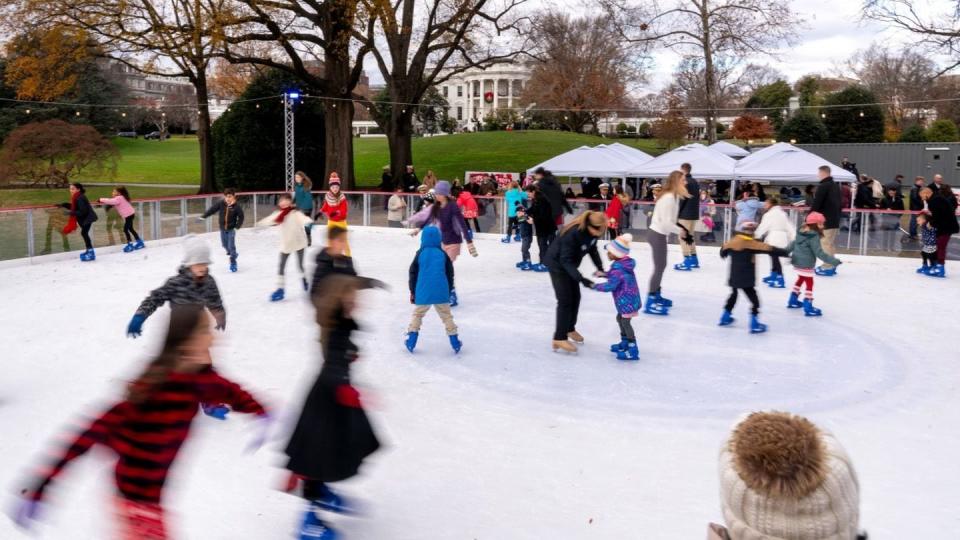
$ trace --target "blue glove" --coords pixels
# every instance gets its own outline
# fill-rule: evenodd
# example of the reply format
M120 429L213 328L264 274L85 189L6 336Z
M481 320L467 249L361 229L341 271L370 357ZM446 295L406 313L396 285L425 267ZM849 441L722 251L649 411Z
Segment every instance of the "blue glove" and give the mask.
M127 333L128 337L136 338L142 335L142 326L146 319L146 317L139 314L135 314L131 320L128 326Z
M11 517L15 524L24 529L28 529L32 526L33 522L39 519L41 512L41 502L33 499L22 499L19 503L13 510Z
M473 237L474 237L472 229L468 228L467 227L466 234L466 239L468 243L472 243L473 241Z
M202 404L201 406L204 414L219 420L226 420L227 415L230 410L225 404Z

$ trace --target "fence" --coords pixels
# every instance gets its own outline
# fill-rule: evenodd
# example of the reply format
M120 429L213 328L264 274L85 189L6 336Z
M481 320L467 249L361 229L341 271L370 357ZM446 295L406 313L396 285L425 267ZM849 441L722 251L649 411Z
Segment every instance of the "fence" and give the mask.
M64 235L60 232L67 221L66 211L53 205L0 209L0 261L82 250L84 245L78 234ZM843 215L837 246L839 253L894 256L918 256L920 244L907 236L911 220L911 212L871 210L867 211L847 211ZM166 239L190 234L214 232L217 227L216 216L204 221L196 220L219 196L196 195L137 200L133 203L137 211L135 225L144 241ZM352 225L387 227L387 202L391 194L374 192L345 192L349 206L348 223ZM508 222L503 198L477 196L480 215L470 227L479 226L479 232L504 235ZM90 231L95 247L124 244L123 221L115 211L96 206L98 220ZM697 244L719 246L733 233L735 210L729 205L711 205L715 226L713 231L697 231ZM253 192L239 194L238 201L245 213L244 228L251 227L274 209L279 192ZM636 201L631 204L623 222L623 228L642 238L653 209L653 202ZM606 202L583 199L569 199L577 213L587 209L605 210ZM790 218L799 225L806 208L784 207ZM404 195L407 204L406 217L412 215L419 200L418 195ZM960 247L954 241L948 258L960 260ZM322 194L317 193L316 202L322 204Z

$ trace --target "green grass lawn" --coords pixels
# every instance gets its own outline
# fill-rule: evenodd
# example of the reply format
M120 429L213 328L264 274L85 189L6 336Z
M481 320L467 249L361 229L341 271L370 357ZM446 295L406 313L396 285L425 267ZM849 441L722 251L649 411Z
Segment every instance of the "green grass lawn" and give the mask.
M57 204L64 202L69 202L70 195L67 189L1 189L0 194L0 207ZM193 187L175 188L163 188L130 186L129 190L132 198L136 199L191 194L195 194L197 190ZM92 201L102 197L110 197L112 188L108 186L87 186L87 197Z
M103 177L79 177L80 182L115 182L125 184L150 183L161 184L180 184L194 186L199 186L199 146L195 136L174 136L165 141L121 138L112 139L120 154L115 178Z

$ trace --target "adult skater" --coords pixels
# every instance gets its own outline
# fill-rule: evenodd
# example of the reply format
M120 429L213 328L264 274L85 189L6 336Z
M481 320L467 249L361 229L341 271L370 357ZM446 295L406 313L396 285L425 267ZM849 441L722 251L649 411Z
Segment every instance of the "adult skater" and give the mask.
M833 179L830 166L825 165L818 168L819 183L815 192L813 203L810 208L810 212L817 212L823 215L825 220L823 228L822 245L822 250L832 257L836 254L835 243L839 228L842 208L842 197L839 186ZM829 277L836 275L836 266L826 263L814 270L817 275Z
M313 216L314 202L312 191L312 180L302 171L295 172L294 201L297 208L306 216ZM307 246L312 246L312 223L305 225L305 231L307 239Z
M60 203L61 207L69 211L69 217L67 225L63 229L63 234L68 234L75 230L79 227L87 250L80 255L80 260L85 262L94 261L96 257L89 233L91 226L99 219L85 195L85 188L81 183L75 182L68 185L71 198L70 203Z
M563 223L563 213L566 212L572 214L573 210L569 203L566 199L560 186L553 174L542 167L538 167L534 173L536 180L536 184L541 193L550 204L552 213L556 223L560 227Z
M690 197L685 186L685 174L681 171L673 171L666 180L660 193L657 197L647 233L648 242L651 247L653 263L653 271L649 281L647 298L644 312L648 314L667 315L673 304L671 300L661 297L661 281L667 262L667 243L670 234L679 234L682 242L692 242L692 233L678 224L679 202Z
M531 201L531 205L528 213L533 222L538 247L539 263L531 266L531 270L538 272L544 272L548 271L545 260L549 247L556 237L557 225L553 215L551 205L543 195L536 184L531 184L525 188Z
M580 274L579 267L584 255L589 255L596 268L595 277L605 276L601 259L597 249L597 239L605 234L607 226L607 218L603 212L586 211L566 225L548 249L545 262L549 270L557 302L555 331L553 336L552 347L554 351L560 350L570 353L577 353L577 346L567 340L580 344L584 343L584 337L576 330L576 326L581 297L580 285L592 289L594 282Z
M698 182L691 174L692 166L688 163L683 163L680 168L685 175L685 187L690 196L679 201L679 212L678 223L690 233L691 242L681 242L681 247L684 258L683 262L674 266L675 270L686 271L699 268L699 263L693 233L700 217L699 207L700 199L700 187Z
M945 277L945 268L947 249L951 236L960 232L953 204L946 197L942 192L925 188L920 191L922 199L926 204L931 214L930 223L936 230L937 263L926 274L933 277Z

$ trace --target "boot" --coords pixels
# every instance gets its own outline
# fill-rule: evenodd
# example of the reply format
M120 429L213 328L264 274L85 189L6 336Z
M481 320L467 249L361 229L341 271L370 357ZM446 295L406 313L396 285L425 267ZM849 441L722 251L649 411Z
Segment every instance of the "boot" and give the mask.
M929 274L930 268L928 265L924 265L922 266L916 270L916 273L921 274Z
M814 307L812 299L804 299L802 306L803 306L805 316L812 317L817 317L822 315L822 311L819 309Z
M668 315L669 307L663 304L657 303L657 295L653 294L649 294L644 309L644 313L655 315Z
M275 302L280 301L284 299L284 288L279 288L271 294L270 299L271 302Z
M419 333L415 331L407 332L406 338L404 342L405 346L409 352L413 352L417 344L418 338Z
M769 288L785 288L785 283L782 274L774 274L774 279L768 283Z
M533 269L533 265L528 261L524 261L522 265L523 266L518 267L523 271L530 271Z
M695 253L690 256L690 267L696 269L700 268L698 257L696 253Z
M750 334L754 334L766 332L767 328L767 325L760 323L757 315L751 315Z
M459 340L458 335L454 334L449 336L449 341L451 346L456 354L458 354L462 347L462 342Z
M456 307L458 304L458 298L455 290L451 288L450 292L449 301L451 307Z
M832 268L823 268L822 266L815 269L815 274L819 276L827 277L831 277L836 275L837 271L836 267Z
M501 243L508 244L511 242L511 238L509 234L502 238L501 239Z
M584 337L580 333L575 330L567 333L567 338L573 341L578 344L584 344Z
M685 256L683 262L674 265L674 269L680 271L690 271L694 268L692 264L691 256Z
M552 350L555 352L559 351L573 354L577 353L577 347L572 343L568 341L564 340L552 340Z
M86 262L94 261L96 257L95 258L95 253L93 249L89 249L80 255L80 260Z
M145 248L145 247L144 243L142 239L138 239L140 240L137 240L133 247L135 251L136 250L139 250Z
M238 268L237 266L237 262L235 258L230 258L230 263L229 270L234 273L237 272Z
M661 296L661 293L658 291L655 295L655 303L667 308L672 308L673 304L672 300L667 299ZM648 301L649 303L649 298Z
M627 337L621 336L621 340L617 343L611 345L609 350L613 353L618 353L622 351L627 349L628 343Z
M135 249L133 244L131 243L127 243L123 249L123 252L128 253L132 252Z
M618 352L617 357L618 360L639 360L639 354L637 345L635 341L630 341L625 349Z
M722 315L720 320L717 326L727 326L732 324L735 320L730 311L725 310Z
M311 504L304 516L299 532L298 540L336 540L337 536L334 530L330 528L318 517L317 512L318 508Z
M541 263L537 263L539 264L532 265L531 269L535 272L541 273L549 271L548 267Z
M945 277L945 266L942 264L936 264L927 272L927 276L943 278ZM92 255L92 249L91 252Z
M769 284L770 283L774 280L777 273L772 271L770 275L762 279L762 282Z
M801 308L805 305L799 301L799 293L793 292L790 295L787 306L787 308L792 309L796 309Z

